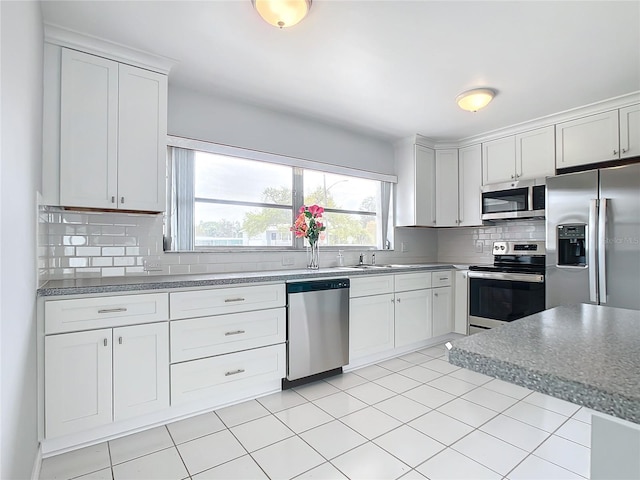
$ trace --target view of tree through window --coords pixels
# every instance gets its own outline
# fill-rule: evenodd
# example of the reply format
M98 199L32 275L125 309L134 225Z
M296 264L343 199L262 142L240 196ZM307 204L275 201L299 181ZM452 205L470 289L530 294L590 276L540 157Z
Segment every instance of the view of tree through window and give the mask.
M176 191L175 196L181 200L173 203L178 225L176 231L193 232L193 248L236 247L277 247L302 248L306 244L293 236L290 228L301 206L317 204L325 208L324 224L328 227L319 240L322 246L338 246L378 247L384 244L381 238L381 200L382 182L349 176L197 151L182 150L191 154L189 158L192 164L173 162L173 170L185 169L183 175L193 177L193 192ZM192 209L192 216L179 214L181 209ZM190 217L192 226L184 224Z

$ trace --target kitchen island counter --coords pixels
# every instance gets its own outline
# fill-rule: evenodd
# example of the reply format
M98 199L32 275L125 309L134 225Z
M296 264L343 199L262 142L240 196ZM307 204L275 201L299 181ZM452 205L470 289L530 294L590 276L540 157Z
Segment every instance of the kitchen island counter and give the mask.
M638 424L640 423L640 311L601 306L580 304L553 308L510 323L501 327L454 341L449 354L449 363L485 374Z

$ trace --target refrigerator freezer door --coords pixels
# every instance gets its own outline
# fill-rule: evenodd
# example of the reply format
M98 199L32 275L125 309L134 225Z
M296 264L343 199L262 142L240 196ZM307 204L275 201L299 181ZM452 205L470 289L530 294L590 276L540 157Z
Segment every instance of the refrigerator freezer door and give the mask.
M601 303L610 306L640 310L640 163L626 166L603 169L600 173L600 215L606 214L606 231L604 237L605 248L606 298L601 298Z
M597 238L589 233L594 231L596 227L589 215L591 201L598 199L598 171L588 171L547 178L547 187L546 216L547 220L546 239L546 307L551 308L559 305L575 303L596 303L590 299L590 269L594 269L597 275L597 265L588 260L586 266L558 266L557 233L557 226L562 225L581 224L587 226L586 250L586 259L594 259ZM597 277L592 275L594 282Z

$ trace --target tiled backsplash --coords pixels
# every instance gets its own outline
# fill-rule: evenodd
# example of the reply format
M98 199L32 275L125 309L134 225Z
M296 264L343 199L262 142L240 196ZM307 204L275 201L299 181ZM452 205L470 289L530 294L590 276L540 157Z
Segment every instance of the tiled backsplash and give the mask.
M43 207L40 213L39 236L39 283L49 280L95 277L217 273L268 270L298 269L306 267L306 252L294 251L232 253L203 253L199 252L177 253L164 253L162 247L163 218L162 214L132 214L113 212L74 211L51 207ZM408 228L396 228L395 233L396 251L376 251L376 263L420 263L438 261L437 232L432 229ZM336 250L320 250L320 267L337 266ZM344 254L344 265L350 265L358 263L359 250L346 250ZM366 262L371 262L371 252L365 250ZM154 270L145 272L145 264Z
M465 264L493 263L493 257L491 253L492 243L497 240L545 240L545 220L523 220L521 221L506 221L480 227L454 228L438 229L438 261Z

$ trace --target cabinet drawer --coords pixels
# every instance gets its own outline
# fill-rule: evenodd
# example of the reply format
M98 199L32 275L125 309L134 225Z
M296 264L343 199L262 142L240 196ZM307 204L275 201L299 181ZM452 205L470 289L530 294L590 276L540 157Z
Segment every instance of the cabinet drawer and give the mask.
M281 307L285 306L285 287L283 283L276 285L244 286L239 287L201 290L170 293L170 319L180 319L224 314Z
M286 338L286 312L285 308L272 309L210 317L182 320L171 322L171 363L186 361L285 342Z
M45 334L49 334L118 326L155 322L168 320L168 294L164 293L128 295L45 301Z
M394 289L394 275L381 275L379 276L356 277L350 279L350 296L351 298L389 293L393 293Z
M437 271L432 273L432 287L439 287L450 286L452 281L452 271Z
M286 347L282 344L182 363L171 365L171 405L177 405L203 399L214 399L219 395L227 393L230 388L235 389L250 388L265 382L282 379L285 375L286 357Z
M417 273L399 274L394 276L394 280L395 292L398 292L430 288L432 283L432 272L421 272Z

